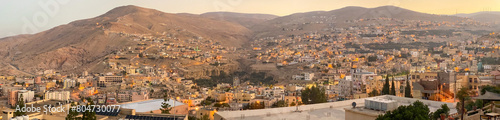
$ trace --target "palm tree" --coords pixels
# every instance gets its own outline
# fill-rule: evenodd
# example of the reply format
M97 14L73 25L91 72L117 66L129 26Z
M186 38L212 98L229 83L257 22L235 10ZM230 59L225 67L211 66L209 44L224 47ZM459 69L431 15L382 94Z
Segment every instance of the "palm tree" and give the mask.
M463 116L466 111L465 110L465 101L469 99L470 99L470 95L472 94L472 91L468 91L470 90L466 87L462 87L457 93L456 97L460 100L459 105L460 105L460 109L459 113L461 114L461 119L463 120Z

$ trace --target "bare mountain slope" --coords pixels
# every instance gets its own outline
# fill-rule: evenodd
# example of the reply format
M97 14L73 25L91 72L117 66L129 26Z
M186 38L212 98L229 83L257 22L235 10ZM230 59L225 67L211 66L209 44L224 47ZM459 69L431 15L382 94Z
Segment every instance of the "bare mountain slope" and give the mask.
M200 37L214 41L226 46L239 46L246 42L251 32L243 26L234 23L206 18L198 16L189 15L164 13L153 9L148 9L135 6L123 6L114 9L104 14L94 18L75 21L68 24L59 26L46 31L31 35L22 35L0 39L0 45L5 47L0 48L0 55L2 62L9 63L16 67L21 71L25 71L33 73L37 70L50 69L63 70L61 71L80 69L86 69L86 67L99 62L107 55L119 49L122 49L129 45L134 44L131 39L116 33L156 35L161 36L165 34L174 34L176 38Z

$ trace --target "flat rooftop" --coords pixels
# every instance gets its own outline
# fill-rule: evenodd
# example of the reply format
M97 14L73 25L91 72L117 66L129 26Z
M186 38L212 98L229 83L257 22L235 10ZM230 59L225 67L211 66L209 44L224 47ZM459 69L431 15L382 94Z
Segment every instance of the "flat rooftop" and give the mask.
M122 104L119 105L123 108L134 109L138 112L148 112L160 109L161 106L164 100L162 99L151 99L153 100L149 100L134 102L130 102ZM184 105L184 103L173 100L171 98L170 100L166 102L171 106L174 107L177 106ZM175 101L175 106L174 105L174 101Z
M352 102L356 102L357 107L363 107L366 98L361 98L363 99L358 99L342 101L325 103L299 106L299 110L302 112L295 112L297 107L289 107L275 108L255 110L233 111L221 111L217 112L215 116L219 116L225 120L282 120L345 120L345 112L344 108L352 108ZM372 97L368 99L385 99L397 101L398 105L408 105L418 100L429 106L430 111L433 112L440 108L441 104L448 104L450 110L450 114L453 114L457 112L455 108L455 103L449 103L417 99L400 97L385 95L383 96ZM373 112L373 114L379 114L384 113L383 111L367 110L364 112Z

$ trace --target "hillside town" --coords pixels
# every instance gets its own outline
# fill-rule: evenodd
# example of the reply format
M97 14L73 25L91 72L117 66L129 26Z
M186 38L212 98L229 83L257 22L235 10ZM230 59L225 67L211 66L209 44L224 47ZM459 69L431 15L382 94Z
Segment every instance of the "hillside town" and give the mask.
M473 120L485 118L487 113L500 112L494 101L500 100L500 33L496 33L492 24L488 24L470 19L451 21L410 20L384 17L346 20L341 23L333 22L334 16L313 16L311 21L301 23L292 27L282 27L276 36L259 36L238 48L220 42L213 38L206 38L188 30L173 28L169 31L145 34L120 31L108 28L102 23L91 24L92 29L102 29L110 36L118 36L127 40L129 44L113 51L96 64L81 71L76 70L38 69L33 74L16 75L0 72L0 108L3 120L22 119L26 118L39 120L64 119L75 119L89 117L100 120L109 119L131 120L154 119L185 120L215 120L296 119L373 120L389 116L390 111L398 111L400 106L426 106L428 114L436 114L432 119L456 119ZM17 107L43 107L48 106L66 106L65 112L55 111L47 113L39 112L19 112ZM117 110L99 111L76 111L73 107L90 105L103 106L119 106ZM297 31L305 31L300 25L326 25L330 27L302 33L293 33ZM384 104L385 107L376 107L375 104ZM448 112L442 112L443 106L447 108Z

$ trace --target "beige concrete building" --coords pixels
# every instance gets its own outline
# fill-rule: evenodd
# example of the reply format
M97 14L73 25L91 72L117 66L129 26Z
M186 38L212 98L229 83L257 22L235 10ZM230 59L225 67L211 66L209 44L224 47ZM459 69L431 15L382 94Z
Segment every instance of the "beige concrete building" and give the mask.
M123 77L121 76L99 76L98 79L98 85L101 86L105 86L107 84L113 84L122 83L123 81Z
M236 93L234 97L235 101L236 99L238 103L248 103L248 102L256 97L255 93L245 92L238 92L240 93Z
M51 99L56 100L66 101L70 99L70 92L68 91L47 91L46 93L45 91L45 95L44 99L49 100Z

